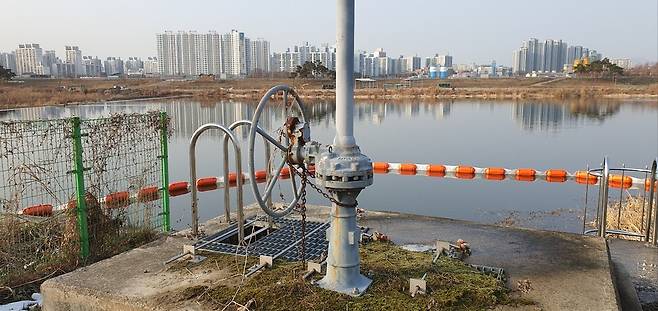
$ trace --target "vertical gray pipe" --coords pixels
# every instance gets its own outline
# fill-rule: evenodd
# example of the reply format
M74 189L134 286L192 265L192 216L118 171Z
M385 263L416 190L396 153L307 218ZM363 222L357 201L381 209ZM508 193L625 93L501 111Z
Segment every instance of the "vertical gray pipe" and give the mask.
M647 215L648 219L646 228L645 241L649 243L650 234L652 229L652 225L654 231L652 244L657 247L658 243L658 208L656 208L656 215L652 215L653 213L653 205L655 197L656 190L656 183L657 163L658 159L655 159L652 164L650 180L649 188L648 211ZM654 216L654 223L652 223L652 216Z
M602 174L599 187L599 203L600 215L601 215L599 223L600 224L599 231L599 236L604 237L606 236L607 224L607 216L608 198L608 194L609 170L607 157L604 157Z
M354 73L354 42L355 0L337 0L337 32L336 39L337 41L336 60L336 135L334 141L334 145L344 147L351 147L357 145L353 133L354 88L353 71Z

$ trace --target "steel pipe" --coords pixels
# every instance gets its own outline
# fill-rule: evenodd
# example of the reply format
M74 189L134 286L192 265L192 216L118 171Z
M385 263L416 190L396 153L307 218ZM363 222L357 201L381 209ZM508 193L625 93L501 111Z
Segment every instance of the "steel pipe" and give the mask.
M651 215L653 214L654 201L656 192L656 183L657 163L658 159L655 159L652 164L650 176L649 196L648 203L648 210L647 217L648 217L645 236L645 241L649 242L650 235L652 228L652 216L654 217L654 221L653 228L654 231L652 244L655 246L658 246L658 208L655 208L655 215Z
M336 39L337 43L336 56L336 135L334 141L334 146L348 147L352 147L356 145L356 141L353 135L354 86L354 42L355 0L337 0L337 30Z

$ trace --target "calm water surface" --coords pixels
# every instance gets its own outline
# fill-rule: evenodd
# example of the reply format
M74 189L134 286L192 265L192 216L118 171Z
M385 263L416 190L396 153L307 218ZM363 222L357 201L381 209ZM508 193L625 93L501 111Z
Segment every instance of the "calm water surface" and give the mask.
M510 168L529 167L538 169L561 168L571 171L597 166L606 154L614 166L643 167L658 155L658 105L654 102L614 102L610 101L562 103L535 101L451 101L422 103L380 102L361 102L356 105L355 134L363 152L375 161L447 164L451 165L496 166ZM571 182L561 183L473 180L464 180L419 176L391 175L375 175L375 184L363 191L359 198L360 205L366 209L404 212L492 223L513 218L516 225L553 230L580 232L585 187ZM145 112L151 110L165 110L174 120L174 134L169 144L171 181L189 179L188 154L189 138L197 127L210 122L228 125L235 120L250 119L255 108L255 102L201 102L185 99L175 99L78 106L34 108L0 112L0 120L57 118L78 115L84 118L98 117L120 112ZM198 142L198 176L221 176L221 135L209 133ZM334 102L308 104L313 139L323 143L330 143L334 135ZM203 220L217 216L224 210L219 190L200 194L200 214ZM176 228L186 228L190 222L189 196L172 198L172 221ZM278 128L283 122L283 111L278 106L267 110L261 125L269 129ZM288 180L275 190L275 197L290 197ZM320 195L309 192L309 203L328 204ZM262 150L257 150L257 165L263 168ZM251 190L245 187L245 199L253 203ZM246 130L238 133L246 149Z

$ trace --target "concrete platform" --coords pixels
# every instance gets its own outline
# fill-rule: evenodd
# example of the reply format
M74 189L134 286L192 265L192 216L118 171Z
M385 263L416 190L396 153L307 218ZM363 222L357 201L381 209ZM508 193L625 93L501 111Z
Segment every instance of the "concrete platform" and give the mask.
M538 305L519 307L523 310L619 310L618 296L614 285L606 242L602 239L571 234L499 227L440 218L377 212L368 212L360 224L389 235L397 244L432 244L436 239L447 240L464 239L470 243L473 253L468 262L503 267L510 277L510 288L515 289L518 281L524 281L531 286L527 293L517 293L522 297L535 301ZM204 310L203 306L191 299L179 301L175 304L163 304L161 297L183 292L187 289L227 278L227 272L221 269L189 269L185 271L170 271L163 262L179 253L183 244L192 242L185 236L187 232L180 232L150 244L44 282L41 288L45 310ZM325 207L308 206L308 219L323 220L328 216L329 209ZM224 226L218 219L206 223L201 229L209 233L216 232ZM252 207L247 214L254 214L258 209ZM508 310L513 308L506 306L499 309Z
M643 242L623 240L619 239L612 239L608 241L612 260L621 300L625 310L642 310L641 305L646 310L658 310L658 248L650 246Z

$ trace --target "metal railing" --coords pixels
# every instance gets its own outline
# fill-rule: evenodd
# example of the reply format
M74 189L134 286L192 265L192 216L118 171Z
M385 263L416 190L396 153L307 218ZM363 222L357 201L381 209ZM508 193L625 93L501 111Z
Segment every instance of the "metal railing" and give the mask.
M198 128L194 133L191 139L189 152L190 160L190 175L192 226L192 235L196 237L199 233L198 210L198 191L196 165L196 144L198 139L202 133L210 129L218 129L224 134L223 145L223 177L222 186L224 189L225 222L231 223L230 210L230 182L231 184L229 161L229 152L228 148L229 140L233 145L235 153L237 203L238 242L241 246L244 241L244 210L243 191L244 175L242 171L240 144L234 133L235 130L243 126L251 127L252 122L247 120L241 120L233 123L227 128L217 124L206 124ZM264 148L266 163L266 182L272 178L270 158L271 152L268 142L264 137ZM271 193L266 200L268 205L272 207ZM266 132L257 126L257 132L262 135ZM274 226L270 217L268 217L268 223L270 227Z
M657 171L658 158L652 162L651 168L642 169L625 167L613 168L609 166L607 157L605 157L600 168L588 169L588 177L598 181L598 195L596 208L595 228L586 230L589 182L586 183L585 196L585 204L583 224L583 234L590 234L595 233L599 236L604 237L611 235L626 236L636 238L646 242L651 242L654 246L658 244L658 208L655 208ZM630 193L626 196L628 201L624 201L624 194L633 187L627 181L631 174L643 174L645 182L638 192L642 191L641 209L638 230L634 231L622 229L622 213L630 208L624 207L624 203L629 207L631 197ZM620 189L618 206L609 204L611 186ZM608 220L611 216L614 221L614 214L609 214L616 211L616 222L617 228L610 228ZM611 172L616 172L622 175L615 175Z

